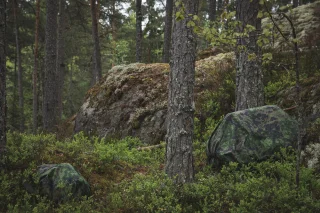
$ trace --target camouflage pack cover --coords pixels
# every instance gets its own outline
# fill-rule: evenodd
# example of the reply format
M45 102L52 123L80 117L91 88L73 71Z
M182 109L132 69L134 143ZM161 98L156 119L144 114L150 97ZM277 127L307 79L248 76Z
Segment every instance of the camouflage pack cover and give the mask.
M242 163L248 163L254 161L261 161L273 155L273 153L283 147L293 146L297 142L298 122L287 115L283 110L276 106L269 105L235 112L227 114L221 123L216 127L207 143L207 152L208 162L218 167L231 161Z
M70 199L78 199L82 196L90 196L91 193L89 184L74 168L73 166L67 163L63 163L61 164L45 164L40 166L38 171L39 173L39 178L40 190L41 194L46 195L55 202L59 202L66 201Z

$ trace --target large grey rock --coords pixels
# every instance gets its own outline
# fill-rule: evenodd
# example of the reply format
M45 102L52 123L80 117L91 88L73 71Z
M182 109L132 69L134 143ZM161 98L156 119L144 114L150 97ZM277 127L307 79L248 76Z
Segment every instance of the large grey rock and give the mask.
M123 138L127 136L132 136L140 138L145 144L156 144L165 139L166 129L167 105L167 93L168 77L170 69L169 64L145 64L137 63L128 65L116 66L110 70L106 76L97 84L87 92L84 103L81 107L75 119L75 133L82 131L89 135L97 135L103 137L116 137ZM223 87L223 83L225 79L232 78L234 69L234 53L226 53L205 59L197 62L196 69L195 101L196 107L196 116L203 118L207 112L213 112L205 105L211 97L209 92ZM232 104L224 100L220 100L230 107L222 107L223 110L231 110ZM231 87L231 95L235 89Z

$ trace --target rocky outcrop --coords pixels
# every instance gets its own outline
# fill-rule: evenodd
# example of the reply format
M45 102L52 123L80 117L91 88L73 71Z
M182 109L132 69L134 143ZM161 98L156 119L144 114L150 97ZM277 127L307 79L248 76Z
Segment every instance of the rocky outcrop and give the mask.
M89 135L98 135L104 137L117 137L122 138L128 136L132 136L140 138L144 143L151 144L155 144L165 139L166 129L167 99L167 92L168 76L170 68L168 64L145 64L137 63L123 66L116 66L110 70L106 76L87 93L84 103L81 107L75 119L75 132L83 131ZM222 78L226 75L233 75L234 71L234 53L227 53L208 58L197 62L196 69L196 76L195 97L196 101L197 115L200 116L213 109L206 109L203 105L210 96L205 94L213 89L221 87L223 82ZM232 110L231 104L224 110Z
M302 5L289 11L286 14L290 19L294 25L297 38L299 42L299 47L313 46L317 45L320 34L320 1L316 1L316 2L308 4ZM292 49L292 44L282 37L284 36L291 41L292 37L292 29L288 21L280 15L274 15L274 20L277 24L282 33L282 36L277 29L273 28L272 37L269 38L272 44L272 48L279 49L286 51ZM273 26L272 21L268 18L266 18L261 21L264 28L268 25Z
M74 129L74 133L82 131L89 135L97 135L103 137L115 137L122 138L128 136L139 137L144 143L155 144L164 139L166 133L167 93L168 76L170 68L168 64L133 64L113 67L102 80L87 92L84 102L75 118L69 119L66 126L61 126L62 137L69 134L70 129ZM212 118L215 122L222 116L234 110L235 68L234 53L220 53L220 49L215 48L199 54L199 58L215 55L196 62L196 83L195 87L196 121L202 133L208 125L207 119ZM318 39L310 38L318 38L320 18L319 12L320 2L316 2L293 9L291 16L294 21L301 47L312 46L312 51ZM317 80L312 78L310 83L303 84L302 93L303 101L306 101L305 112L307 120L314 120L319 117L320 101ZM268 100L268 104L275 104L283 108L293 108L287 112L295 115L295 88L288 88L276 94L272 100ZM290 58L291 50L279 35L275 37L272 48L276 48L277 52L289 50L290 55L285 55L285 62L289 64L293 62ZM317 66L316 55L311 52L313 58L303 54L305 64ZM290 29L283 19L280 24L285 34L290 35ZM264 82L280 80L271 76ZM279 54L274 56L273 61L282 59ZM269 24L270 20L265 19L263 24ZM275 69L272 63L268 70ZM312 75L315 68L310 67ZM311 126L307 128L313 130L315 125ZM317 136L309 136L313 139ZM306 60L311 59L310 63Z

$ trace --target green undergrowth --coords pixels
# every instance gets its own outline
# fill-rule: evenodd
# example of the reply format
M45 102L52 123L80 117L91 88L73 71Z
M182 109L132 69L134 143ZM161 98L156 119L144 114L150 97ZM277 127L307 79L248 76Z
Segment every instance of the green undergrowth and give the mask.
M1 171L0 178L0 212L157 212L319 212L320 206L320 177L313 169L301 168L301 181L298 191L295 184L295 159L293 151L283 150L273 158L265 162L246 165L230 164L217 171L206 165L205 144L196 140L194 144L195 168L196 172L195 183L176 186L164 173L165 148L158 148L139 152L138 147L145 146L138 139L129 137L121 140L89 138L80 133L73 138L62 141L57 141L54 135L32 135L13 133L9 133L8 138L6 163L7 167L5 171ZM40 196L35 193L29 194L25 188L26 181L31 178L36 179L36 172L37 166L47 163L63 163L71 163L90 183L93 195L82 200L60 204L54 204L46 198Z

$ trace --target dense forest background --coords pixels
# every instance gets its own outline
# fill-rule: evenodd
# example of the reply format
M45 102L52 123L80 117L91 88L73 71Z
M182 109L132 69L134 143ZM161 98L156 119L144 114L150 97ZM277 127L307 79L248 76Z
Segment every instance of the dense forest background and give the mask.
M45 87L44 73L45 67L45 35L46 13L46 1L40 1L38 9L35 1L18 1L8 1L7 8L7 94L8 117L7 121L8 129L13 131L17 130L31 132L33 127L33 84L37 83L37 128L42 129L43 88ZM95 67L94 56L94 42L92 38L92 24L90 2L73 0L64 2L59 11L63 16L59 17L58 27L63 44L61 47L63 56L63 76L60 83L62 88L61 105L62 109L60 121L70 117L76 113L81 105L86 91L95 83L94 76ZM136 62L136 6L134 1L98 1L96 13L98 21L98 35L100 42L102 74L107 74L108 70L116 65ZM146 63L162 62L163 56L165 12L165 1L148 0L143 2L141 10L142 16L142 27L141 62ZM210 9L210 1L202 0L199 6L199 16L201 21L198 25L203 28L209 25L209 21L217 20L221 23L221 15L235 10L234 2L215 1L215 7ZM288 1L267 1L268 5L274 12L291 2ZM211 48L212 44L203 37L199 37L197 51ZM39 10L39 29L37 34L35 27L37 10ZM35 64L35 56L37 67L37 82L33 82L33 75ZM35 47L35 34L39 40ZM226 44L221 48L230 49ZM299 3L306 4L307 0Z
M320 208L320 134L320 2L313 0L174 0L0 0L0 212L222 212L318 212ZM297 141L293 141L293 147L279 148L261 162L253 160L249 163L229 162L219 168L213 168L207 161L208 147L206 142L227 113L266 105L277 105L297 121ZM87 187L85 194L79 191L66 195L62 193L66 186L50 183L49 190L44 189L39 176L43 165L60 165L77 169L76 173Z
M7 62L8 77L7 81L8 127L9 130L25 130L30 132L32 129L32 102L33 98L32 87L32 80L34 64L34 58L35 44L34 44L36 9L36 1L18 1L16 5L12 4L16 1L10 1L7 6L8 10L8 24L7 35L8 47L7 56L9 60ZM94 43L91 36L92 29L90 11L90 4L85 1L68 1L64 9L66 14L63 21L61 21L63 34L65 42L64 60L63 101L63 108L62 119L66 119L76 113L82 103L84 95L93 83L93 72L94 68L93 53ZM120 64L135 62L136 35L135 30L135 6L134 2L126 1L100 1L97 12L100 44L102 73L106 74L111 67ZM143 27L142 62L147 63L162 62L162 54L164 18L164 2L149 1L144 3L142 8L143 16ZM38 94L39 98L38 107L38 127L42 127L42 95L44 80L43 80L45 65L44 57L45 53L45 34L46 12L45 1L40 1L38 61ZM17 52L16 39L14 25L14 7L16 7L17 15L17 27L19 34L20 62L17 61ZM18 77L18 73L21 68L21 85L23 92L24 105L19 105ZM24 113L16 113L22 111Z

